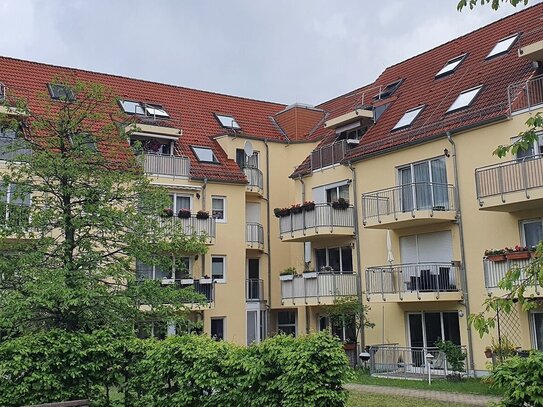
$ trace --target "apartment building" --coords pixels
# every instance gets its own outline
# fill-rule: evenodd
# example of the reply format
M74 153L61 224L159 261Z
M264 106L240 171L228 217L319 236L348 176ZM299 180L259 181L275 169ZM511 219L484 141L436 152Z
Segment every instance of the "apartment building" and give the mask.
M34 95L48 91L53 99L62 91L52 84L59 75L75 81L98 82L110 87L121 99L115 108L135 118L138 127L126 143L138 141L144 146L144 170L155 184L165 186L171 194L172 223L190 233L207 233L209 252L203 256L186 256L187 274L167 274L136 261L138 277L159 279L164 284L191 286L208 298L208 305L193 309L194 318L202 319L205 333L240 344L250 344L278 331L297 335L330 327L325 308L340 297L356 297L371 308L369 318L376 326L363 332L362 344L376 346L382 354L404 352L403 360L433 346L440 337L467 348L470 370L485 371L484 348L490 344L490 337L479 338L466 322L468 314L480 311L486 296L500 294L496 284L510 266L527 264L528 259L492 260L483 256L486 249L516 245L531 246L543 239L543 164L539 142L533 149L502 160L491 154L497 145L510 143L525 126L526 118L543 109L543 5L539 4L390 67L372 83L315 106L299 104L284 105L110 75L0 57L0 97L8 90L35 102ZM499 334L522 348L543 348L543 310L502 315ZM354 339L351 326L332 327L345 342ZM17 136L4 128L2 144ZM209 219L196 216L198 210L210 212ZM541 288L533 287L534 298L541 296ZM294 266L296 274L281 273Z

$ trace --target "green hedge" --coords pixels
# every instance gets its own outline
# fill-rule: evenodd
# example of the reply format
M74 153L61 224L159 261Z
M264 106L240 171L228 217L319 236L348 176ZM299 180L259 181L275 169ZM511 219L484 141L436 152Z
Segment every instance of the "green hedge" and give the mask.
M94 405L126 405L138 407L203 406L259 406L283 406L290 407L315 406L332 407L345 405L346 393L342 386L349 372L346 356L338 340L324 332L299 338L279 335L247 348L212 340L206 336L188 335L169 338L163 341L116 337L108 332L97 332L91 335L58 331L51 331L23 337L0 344L0 406L16 406L84 398L92 399ZM115 399L108 397L112 391L123 396Z

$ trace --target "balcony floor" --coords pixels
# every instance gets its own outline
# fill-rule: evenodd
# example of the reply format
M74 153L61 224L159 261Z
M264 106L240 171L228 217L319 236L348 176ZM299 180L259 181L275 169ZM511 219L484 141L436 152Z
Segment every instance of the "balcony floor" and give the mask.
M322 226L318 227L313 227L301 230L291 232L287 232L281 235L282 242L313 242L329 238L333 236L354 236L354 227L337 227Z
M416 227L425 225L429 225L454 221L456 218L456 211L443 211L421 210L410 212L404 212L393 214L379 216L366 219L364 226L369 229L387 229L392 230L411 227Z
M540 208L543 204L543 188L538 188L536 189L532 189L525 191L520 191L508 193L501 195L495 195L482 198L479 201L480 210L504 212L511 212Z
M367 295L368 302L380 303L387 302L393 303L424 302L447 301L461 301L464 297L462 291L438 292L414 292L409 291L401 293L373 294Z

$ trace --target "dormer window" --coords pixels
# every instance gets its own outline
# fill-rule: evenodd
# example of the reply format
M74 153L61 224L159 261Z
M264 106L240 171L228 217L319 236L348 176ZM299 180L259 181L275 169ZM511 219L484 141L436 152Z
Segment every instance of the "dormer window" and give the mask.
M368 129L367 126L361 126L361 122L356 122L348 125L343 126L336 129L336 141L347 140L348 144L358 144L357 141L361 139Z
M462 55L457 57L449 60L441 70L436 74L435 78L441 77L454 72L457 68L463 61L466 57L466 53Z
M380 89L380 92L372 99L376 100L380 100L385 99L391 96L398 88L401 84L403 80L401 79L396 81L385 86L384 88Z
M164 118L166 119L170 117L166 111L161 105L155 104L150 104L139 102L127 100L119 100L121 107L125 113L133 115L139 115L156 118Z
M195 154L197 158L200 162L214 163L218 163L218 161L211 148L192 146L191 147Z
M146 114L152 116L158 117L169 118L170 117L168 113L161 107L163 106L156 105L152 105L146 104L145 107Z
M119 102L124 112L128 114L137 114L144 115L145 113L140 103L132 101L126 100L120 100Z
M519 35L518 33L511 36L505 38L499 41L498 42L490 52L485 59L489 59L491 58L508 52L517 39Z
M462 109L470 106L476 97L482 89L482 85L477 87L466 90L460 93L460 94L447 111L447 113Z
M222 127L226 128L239 130L240 128L239 124L237 122L234 117L227 115L218 114L216 113L215 115Z
M410 126L422 111L423 110L425 106L423 105L407 111L404 114L394 127L393 130L395 130Z
M47 85L50 95L53 100L69 101L71 102L76 100L75 96L72 89L69 86L60 84L51 84L51 83Z

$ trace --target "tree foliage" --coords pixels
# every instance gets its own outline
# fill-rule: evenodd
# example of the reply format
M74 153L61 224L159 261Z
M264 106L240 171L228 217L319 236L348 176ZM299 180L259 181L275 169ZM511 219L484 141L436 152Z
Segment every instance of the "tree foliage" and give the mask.
M352 296L344 296L335 299L333 305L326 307L325 313L330 319L333 326L347 326L351 325L354 327L356 339L363 328L372 328L376 325L370 322L367 317L370 309L367 305L362 304L358 297Z
M457 5L458 12L460 11L465 7L469 6L470 9L473 9L475 6L480 5L482 6L486 4L491 4L492 10L498 10L503 3L508 3L515 7L519 4L527 5L529 0L460 0Z
M3 157L9 157L7 167L1 176L0 198L2 223L0 227L0 329L7 338L38 330L55 328L86 332L111 327L119 331L130 332L137 321L147 317L173 321L186 319L186 302L200 302L203 298L191 291L160 287L154 280L135 285L135 257L148 264L171 269L173 255L205 253L205 236L185 235L183 230L166 223L159 216L164 207L171 206L164 190L152 185L143 172L141 161L129 147L125 128L129 120L126 116L115 117L111 112L119 111L113 92L101 85L57 81L71 90L76 99L66 97L53 101L48 94L38 95L31 109L25 100L12 95L4 102L19 111L18 117L2 116L1 122L18 133L18 138L4 146ZM141 308L142 304L150 305L144 313Z

